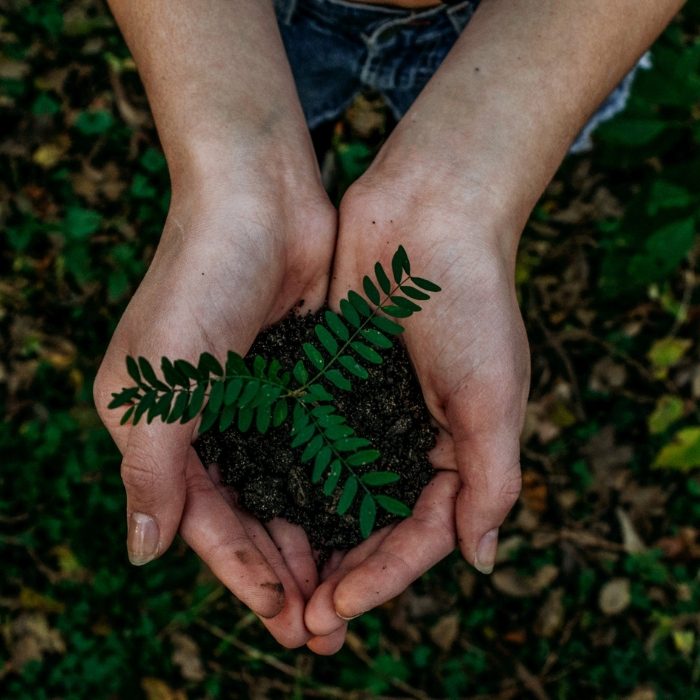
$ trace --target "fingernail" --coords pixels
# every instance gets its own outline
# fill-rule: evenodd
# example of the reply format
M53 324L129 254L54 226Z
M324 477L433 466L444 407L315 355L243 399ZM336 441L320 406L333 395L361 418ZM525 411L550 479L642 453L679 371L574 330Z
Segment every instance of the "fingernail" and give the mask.
M348 617L346 617L342 615L336 611L336 615L342 620L347 622L351 620L355 619L361 616L364 613L359 613L355 615Z
M142 513L134 512L129 519L129 523L127 541L127 546L129 559L132 564L138 566L144 565L154 559L157 555L159 538L159 529L157 523L152 517Z
M496 556L498 537L498 528L494 528L486 533L481 539L478 545L475 557L475 568L483 574L490 574L493 570Z

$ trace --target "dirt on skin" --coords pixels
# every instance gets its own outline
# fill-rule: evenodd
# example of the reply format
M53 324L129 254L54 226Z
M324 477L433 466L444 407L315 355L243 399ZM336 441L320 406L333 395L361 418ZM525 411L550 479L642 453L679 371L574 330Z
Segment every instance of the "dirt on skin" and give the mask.
M323 494L322 484L311 484L313 462L302 465L300 459L303 448L291 449L290 423L288 419L283 425L262 435L253 429L243 435L234 426L222 433L215 428L202 435L194 446L205 464L218 463L222 479L236 494L237 503L265 522L280 516L303 527L313 547L325 554L335 549L348 549L362 541L357 520L360 496L345 515L338 516L336 507L342 488L329 497ZM335 398L338 411L359 436L367 438L382 455L373 465L356 468L357 473L388 469L402 476L396 483L377 488L377 492L397 498L412 507L435 472L426 455L435 443L436 433L408 356L402 344L395 340L392 349L380 351L385 361L378 366L363 362L369 374L368 379L352 378L353 390L348 392L329 386ZM302 343L309 342L319 345L314 332L315 325L323 321L322 310L314 314L292 314L260 334L250 350L250 355L259 354L269 359L277 358L289 372L303 355ZM380 528L398 519L378 507L376 528Z

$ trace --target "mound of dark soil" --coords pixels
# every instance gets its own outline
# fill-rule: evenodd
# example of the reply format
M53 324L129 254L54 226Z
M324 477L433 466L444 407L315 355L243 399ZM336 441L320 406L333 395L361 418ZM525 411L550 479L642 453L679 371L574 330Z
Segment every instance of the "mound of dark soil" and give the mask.
M195 446L205 464L218 463L223 481L235 491L238 503L265 522L279 515L303 527L314 547L326 553L333 549L347 549L362 541L357 520L360 497L345 515L339 516L335 511L341 488L329 498L323 494L322 484L314 485L311 481L312 464L300 464L301 449L291 449L290 424L286 423L262 435L253 430L242 435L234 426L223 433L214 429L202 435ZM379 490L412 506L434 473L426 455L435 443L435 432L409 359L401 343L396 342L391 350L381 351L386 361L378 366L366 364L370 377L365 380L353 378L353 391L333 390L338 409L358 435L367 438L382 455L377 462L356 471L390 470L400 474L402 479ZM278 324L262 332L249 353L278 359L287 371L303 356L302 343L316 341L314 326L322 320L322 312L302 316L291 314ZM397 518L378 508L376 527L381 528Z

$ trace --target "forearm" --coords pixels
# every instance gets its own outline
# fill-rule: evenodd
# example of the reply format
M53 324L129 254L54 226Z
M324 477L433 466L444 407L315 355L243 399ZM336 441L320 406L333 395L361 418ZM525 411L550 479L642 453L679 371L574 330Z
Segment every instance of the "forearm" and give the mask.
M222 174L235 170L239 172L268 158L275 166L277 176L285 177L289 171L316 167L310 140L270 0L109 0L109 4L133 54L146 90L176 188L180 179L189 181L193 171L219 168Z
M520 229L584 122L654 40L682 5L681 0L587 0L484 0L445 61L385 145L374 165L375 172L399 178L401 186L410 190L409 178L430 197L442 190L467 198L476 196L506 208L514 229Z

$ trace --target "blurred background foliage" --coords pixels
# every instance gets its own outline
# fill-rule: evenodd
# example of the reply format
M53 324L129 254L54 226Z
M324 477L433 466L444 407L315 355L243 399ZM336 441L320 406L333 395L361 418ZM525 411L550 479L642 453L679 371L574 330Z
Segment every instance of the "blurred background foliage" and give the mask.
M0 427L0 697L9 699L142 697L154 700L231 697L280 698L617 698L636 700L700 699L700 410L700 291L698 284L700 190L700 3L691 1L653 49L654 68L639 75L627 111L597 131L593 153L567 159L532 215L522 242L517 272L518 291L532 344L533 382L523 439L524 491L503 532L496 572L484 578L453 555L397 599L353 622L345 649L331 660L281 649L181 543L144 570L129 567L124 552L124 499L118 476L118 454L91 405L91 383L108 339L152 256L168 206L168 175L135 67L107 10L98 0L0 2L0 400L5 410ZM380 101L367 94L319 142L326 182L336 199L367 164L390 126Z

